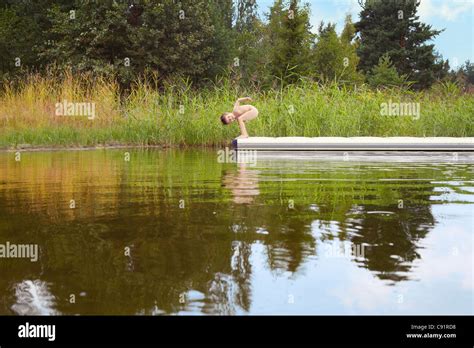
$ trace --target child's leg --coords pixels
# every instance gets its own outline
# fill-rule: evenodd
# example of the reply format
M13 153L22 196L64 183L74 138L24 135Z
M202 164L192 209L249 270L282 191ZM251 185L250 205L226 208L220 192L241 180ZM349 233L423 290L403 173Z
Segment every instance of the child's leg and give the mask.
M248 121L254 119L258 116L258 110L255 108L253 108L239 116L239 119L243 121Z

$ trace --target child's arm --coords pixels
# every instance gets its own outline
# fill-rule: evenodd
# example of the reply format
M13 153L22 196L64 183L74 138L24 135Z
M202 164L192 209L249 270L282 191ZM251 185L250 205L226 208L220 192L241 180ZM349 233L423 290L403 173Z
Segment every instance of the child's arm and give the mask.
M237 100L234 105L234 109L238 107L239 107L241 102L250 101L251 101L253 100L249 97L243 97L245 98L241 98L237 99Z
M246 129L244 121L239 118L237 120L238 122L241 134L239 138L248 138L249 136Z

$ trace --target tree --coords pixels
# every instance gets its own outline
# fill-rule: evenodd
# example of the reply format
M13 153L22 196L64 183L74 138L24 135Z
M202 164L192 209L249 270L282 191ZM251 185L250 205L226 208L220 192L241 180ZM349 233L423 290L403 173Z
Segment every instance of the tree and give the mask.
M310 31L311 28L309 20L310 12L308 5L300 6L299 0L290 0L284 5L283 0L276 0L270 11L268 28L269 34L270 54L270 74L275 77L279 78L288 83L292 83L298 80L302 76L307 75L310 69L310 49L313 35Z
M448 75L449 76L445 80L455 84L457 86L462 87L463 90L470 93L474 92L474 64L468 60L456 70L451 70Z
M252 31L255 29L254 25L258 17L257 12L257 5L256 0L237 0L237 6L236 23L235 27L237 32Z
M405 80L405 76L399 76L399 75L396 69L393 65L388 54L384 54L379 60L379 64L373 67L367 79L370 85L375 88L384 87L391 87L402 86Z
M76 0L73 12L67 12L56 6L49 11L49 18L52 24L50 32L56 42L55 46L44 49L44 57L50 62L55 61L58 65L71 67L78 71L89 71L117 75L123 84L127 85L138 76L148 70L156 70L161 78L179 75L189 78L196 83L215 76L227 63L226 46L223 42L228 39L230 29L225 24L222 17L227 9L219 5L217 1L205 2L198 0L188 0L184 4L171 0L165 0L158 2L140 2L140 5L129 5L125 2L107 1L101 2Z
M425 88L430 86L436 78L436 71L440 69L439 64L443 64L434 51L434 45L426 43L441 33L442 31L432 29L431 25L421 23L417 14L417 10L420 3L419 0L393 0L389 1L367 0L358 0L363 8L360 14L360 21L355 25L360 39L360 45L357 50L360 59L359 68L367 74L377 64L381 56L388 53L399 74L404 74L414 81L414 88Z
M336 32L334 24L329 24L325 26L322 22L318 31L318 40L314 46L313 53L314 66L315 74L322 80L334 80L345 83L350 82L360 82L364 79L361 74L357 72L357 67L359 59L356 53L356 45L353 41L355 34L355 29L350 16L347 16L345 26L339 38Z
M122 81L130 82L136 62L133 59L139 55L132 47L131 35L132 27L127 21L127 12L128 6L123 2L118 3L108 2L82 2L76 0L73 9L66 11L57 6L52 6L48 17L51 23L50 33L53 38L54 45L46 47L42 55L47 61L56 63L60 67L71 67L75 72L93 71L97 73L118 74Z
M263 78L262 67L265 63L266 58L262 48L264 44L264 26L258 17L257 10L257 5L255 0L237 0L235 31L235 53L232 69L237 80L241 80L245 84L253 83L260 84Z
M13 9L9 8L2 8L0 11L0 66L0 72L5 76L14 70L17 57L20 58L20 64L22 59L25 60L22 54L24 43L15 39L16 34L13 28L17 28L17 30L22 27L24 22L18 17Z
M47 11L55 2L57 7L65 7L68 0L24 0L20 1L12 0L1 0L0 5L0 71L4 76L13 75L19 72L24 68L31 70L37 70L42 66L48 65L41 57L40 54L44 47L54 43L48 32L50 27L50 23L47 17Z
M458 69L458 74L460 74L465 82L469 84L474 85L474 63L471 63L469 59Z
M357 49L359 44L356 38L356 29L351 16L347 14L345 21L345 25L343 30L340 36L340 39L344 55L343 62L344 70L342 74L341 73L341 78L343 81L347 81L355 83L363 82L364 76L358 71L358 67L360 59L357 54Z

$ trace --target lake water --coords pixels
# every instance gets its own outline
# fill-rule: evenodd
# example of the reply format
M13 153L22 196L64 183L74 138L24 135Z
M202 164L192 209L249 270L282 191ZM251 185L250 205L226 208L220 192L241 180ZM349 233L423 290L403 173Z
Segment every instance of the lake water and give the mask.
M110 150L23 152L19 158L12 152L0 153L0 244L3 256L0 260L0 314L128 314L147 315L170 314L473 314L474 154L419 154L296 153L282 154L259 153L254 164L219 163L216 150ZM12 257L11 248L19 249L22 245L36 246L39 259Z

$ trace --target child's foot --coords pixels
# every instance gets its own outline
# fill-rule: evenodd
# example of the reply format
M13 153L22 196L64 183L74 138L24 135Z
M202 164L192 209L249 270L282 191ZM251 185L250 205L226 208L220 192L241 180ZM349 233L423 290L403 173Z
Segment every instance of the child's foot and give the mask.
M237 139L241 139L248 138L248 136L245 136L241 135L236 138Z

